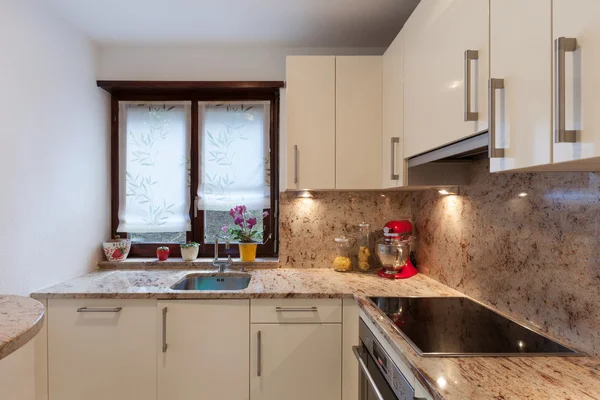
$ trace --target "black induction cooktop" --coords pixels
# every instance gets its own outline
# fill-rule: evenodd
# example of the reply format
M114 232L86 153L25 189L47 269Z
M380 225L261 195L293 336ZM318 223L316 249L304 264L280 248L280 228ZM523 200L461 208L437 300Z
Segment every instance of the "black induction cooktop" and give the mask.
M574 351L561 345L467 298L461 297L420 297L416 298L402 297L371 297L370 299L391 321L400 333L421 356L441 357L442 356L560 356L579 355Z

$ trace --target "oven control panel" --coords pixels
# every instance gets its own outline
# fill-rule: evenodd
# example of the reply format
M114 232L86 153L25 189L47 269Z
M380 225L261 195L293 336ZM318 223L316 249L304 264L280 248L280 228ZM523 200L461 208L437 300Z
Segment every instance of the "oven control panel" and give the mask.
M388 383L398 399L402 400L406 399L413 400L415 392L413 388L399 369L392 361L386 352L366 325L361 320L359 328L360 338L367 350L385 379Z

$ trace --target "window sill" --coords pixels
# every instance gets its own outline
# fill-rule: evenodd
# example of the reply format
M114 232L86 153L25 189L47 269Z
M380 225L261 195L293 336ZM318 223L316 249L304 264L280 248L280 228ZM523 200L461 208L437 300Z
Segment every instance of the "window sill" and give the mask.
M165 261L159 261L155 258L129 258L122 261L100 261L98 264L99 269L154 269L216 269L212 264L214 258L198 258L193 261L185 261L181 258L170 258ZM233 258L233 269L238 269L243 266L250 269L265 268L279 268L279 258L258 258L253 262L243 262L238 258ZM225 258L220 258L220 260L225 260Z

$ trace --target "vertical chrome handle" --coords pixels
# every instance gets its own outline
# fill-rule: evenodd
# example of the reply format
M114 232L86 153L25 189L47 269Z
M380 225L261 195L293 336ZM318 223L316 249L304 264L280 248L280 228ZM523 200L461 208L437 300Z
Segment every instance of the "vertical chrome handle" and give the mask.
M262 372L262 337L260 329L257 333L257 376L261 378Z
M555 72L556 76L555 103L555 132L554 143L571 143L576 142L576 130L566 130L565 87L566 82L565 69L565 52L575 52L577 45L577 38L570 38L560 37L555 40Z
M294 144L294 184L297 184L298 182L298 146Z
M360 346L353 346L352 349L355 356L359 364L360 369L367 380L367 381L371 387L374 394L377 400L385 400L379 389L374 379L370 373L366 364L362 356L365 350Z
M504 158L504 149L500 148L496 148L496 89L504 89L504 79L499 79L491 78L489 81L489 91L488 89L489 100L488 102L489 106L489 158Z
M466 50L464 54L464 64L465 62L464 71L465 74L464 79L464 86L465 90L464 97L464 121L478 121L478 113L476 110L475 112L471 111L472 103L471 99L472 83L472 61L478 60L478 50Z
M195 196L194 203L194 209L193 213L195 219L196 218L198 217L198 212L199 196Z
M167 307L162 308L162 353L166 353L168 347L166 339L167 329Z
M395 173L396 169L396 144L399 144L401 138L397 137L392 137L391 140L391 161L390 159L391 168L390 179L393 180L399 180L399 175Z

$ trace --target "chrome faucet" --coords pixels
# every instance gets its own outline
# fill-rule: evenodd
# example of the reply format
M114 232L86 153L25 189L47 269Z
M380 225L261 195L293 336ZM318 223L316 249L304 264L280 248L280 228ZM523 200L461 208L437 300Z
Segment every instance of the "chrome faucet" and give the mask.
M213 262L213 266L218 267L218 272L221 273L226 271L227 269L232 267L233 263L231 256L229 255L226 261L220 261L218 253L219 239L219 235L215 235L215 253ZM225 249L230 249L230 243L228 238L224 238L225 240Z

